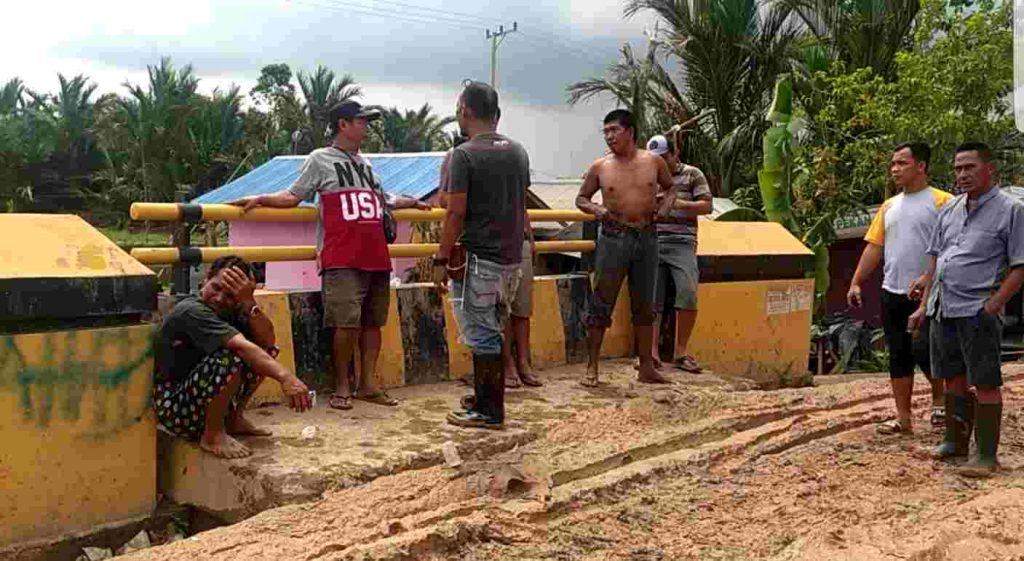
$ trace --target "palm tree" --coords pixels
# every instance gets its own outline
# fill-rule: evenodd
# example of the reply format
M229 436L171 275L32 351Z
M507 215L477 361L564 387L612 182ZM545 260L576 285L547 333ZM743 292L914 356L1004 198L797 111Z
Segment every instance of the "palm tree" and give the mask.
M694 112L660 62L664 45L652 39L648 44L647 54L641 58L636 56L630 43L622 45L620 61L610 66L605 77L593 78L571 84L568 88L568 101L572 105L603 95L611 95L620 104L628 108L637 117L637 143L641 142L649 136L665 129L672 124L686 121L693 117Z
M657 14L659 27L644 59L637 59L627 45L622 51L622 61L611 68L606 78L592 79L569 86L570 102L576 102L602 92L609 93L643 119L641 136L690 119L695 115L711 113L708 122L698 125L688 141L691 161L704 169L713 183L720 181L720 193L727 197L738 184L752 182L760 134L765 128L762 116L769 103L775 76L792 69L792 46L799 28L790 21L789 12L777 9L766 0L627 0L625 10L627 18L647 10ZM680 65L678 81L672 80L670 74L658 61L659 52Z
M19 78L15 77L6 82L0 90L0 115L4 115L12 113L23 103L23 97L25 90L23 83Z
M312 74L306 74L300 71L296 74L305 102L304 109L307 114L310 127L317 145L323 145L329 140L327 132L328 122L328 112L335 104L357 98L362 95L362 90L350 74L345 74L339 80L333 71L323 66L319 65Z
M870 66L878 74L888 80L895 78L895 54L909 45L913 25L920 8L920 0L779 0L779 8L794 14L819 45L824 46L832 58L843 61L851 70Z
M402 111L395 107L387 108L379 108L383 117L371 124L370 137L365 148L367 151L388 152L427 152L446 148L451 145L444 129L456 120L454 116L442 117L437 116L429 104L425 103L420 109Z

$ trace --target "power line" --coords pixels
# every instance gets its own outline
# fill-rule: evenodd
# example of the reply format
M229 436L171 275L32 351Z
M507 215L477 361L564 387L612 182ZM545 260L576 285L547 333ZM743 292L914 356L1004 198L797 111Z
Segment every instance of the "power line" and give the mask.
M490 21L484 18L467 14L442 10L433 10L406 3L389 0L367 0L371 5L355 2L351 0L324 0L320 2L313 0L288 0L298 3L339 12L354 13L396 21L445 25L450 27L480 31L484 26L471 23L466 20ZM535 32L522 32L523 38L529 43L546 48L554 47L569 55L596 65L608 64L607 60L599 60L590 53L547 33ZM387 4L430 13L401 13L374 4Z
M297 3L340 12L349 13L353 12L395 21L435 24L440 23L450 26L479 31L484 27L460 22L439 20L416 14L400 14L380 10L358 4L353 4L331 0L327 4L316 2L312 0L289 0Z

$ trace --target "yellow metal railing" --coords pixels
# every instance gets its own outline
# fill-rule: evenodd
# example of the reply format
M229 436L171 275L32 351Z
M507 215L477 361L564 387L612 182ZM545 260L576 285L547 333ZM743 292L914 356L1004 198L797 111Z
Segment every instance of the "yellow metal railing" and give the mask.
M317 210L311 206L287 209L257 208L244 213L239 207L223 204L202 205L183 203L133 203L130 210L132 220L176 221L316 222ZM241 247L134 248L130 254L140 262L149 265L209 262L226 255L237 255L252 261L263 262L315 260L317 249L313 246L245 246ZM594 220L594 216L577 210L532 209L527 211L532 222L588 222ZM596 245L593 240L537 241L537 252L542 253L565 252L593 252ZM389 244L389 255L394 258L423 257L435 254L440 245L435 243ZM393 212L396 221L415 222L443 221L445 214L444 209L421 210L401 209Z
M133 203L130 209L130 215L133 220L180 221L184 220L191 214L195 220L212 221L285 222L315 222L317 218L317 209L312 207L301 207L286 209L280 209L260 207L243 213L241 208L232 205L220 204L199 205L183 203ZM532 222L585 222L594 220L594 216L578 210L540 209L532 209L527 211ZM445 210L439 208L430 210L399 209L392 212L396 220L406 222L430 222L444 220Z
M242 247L195 247L189 249L201 253L200 262L210 262L221 256L236 255L252 261L263 262L292 261L303 261L316 259L316 248L312 246L244 246ZM147 265L174 264L182 262L179 248L136 248L131 251L131 255L140 262ZM541 253L564 252L592 252L596 244L589 240L575 240L571 241L537 241L537 251ZM414 257L423 257L435 254L440 244L391 244L389 248L391 258Z

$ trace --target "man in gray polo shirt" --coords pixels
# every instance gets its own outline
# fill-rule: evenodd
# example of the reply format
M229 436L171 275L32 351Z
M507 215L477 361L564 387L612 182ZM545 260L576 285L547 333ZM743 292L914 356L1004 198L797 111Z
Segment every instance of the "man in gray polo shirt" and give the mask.
M927 252L931 257L929 270L911 285L911 292L923 291L922 306L909 318L908 327L916 331L926 314L931 320L930 345L933 376L945 381L947 417L944 441L932 452L935 458L967 457L973 423L977 455L959 470L964 476L983 477L995 472L1002 413L1000 346L1003 322L1001 313L1005 304L1024 283L1024 206L993 184L995 170L990 149L982 143L969 142L957 147L954 165L957 184L962 193L941 209ZM969 385L975 388L976 404L969 391Z

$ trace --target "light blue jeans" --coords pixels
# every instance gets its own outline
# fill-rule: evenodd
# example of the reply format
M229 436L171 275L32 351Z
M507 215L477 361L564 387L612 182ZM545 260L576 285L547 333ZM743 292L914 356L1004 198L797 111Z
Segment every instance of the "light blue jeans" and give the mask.
M460 339L475 355L488 354L499 354L502 349L504 328L509 317L511 304L519 285L521 275L520 264L504 265L479 259L474 255L468 254L466 272L463 281L450 280L450 293L453 306L455 319L461 335Z

